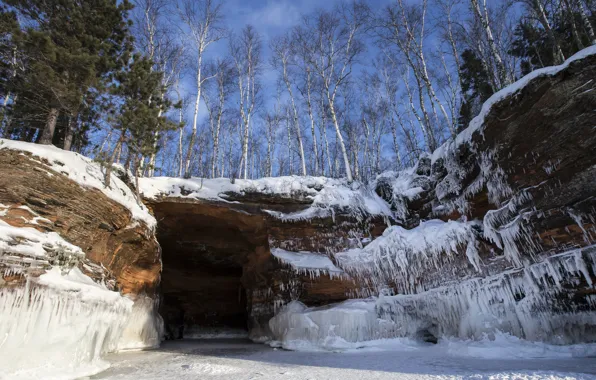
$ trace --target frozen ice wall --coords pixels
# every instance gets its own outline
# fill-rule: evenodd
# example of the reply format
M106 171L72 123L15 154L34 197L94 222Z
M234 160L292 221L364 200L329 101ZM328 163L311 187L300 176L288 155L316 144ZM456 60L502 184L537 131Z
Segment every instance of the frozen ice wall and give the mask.
M575 286L582 284L592 287L591 278L596 272L596 247L592 246L549 257L544 261L522 269L512 270L495 276L471 279L451 286L447 286L416 294L380 297L377 302L377 312L380 318L390 321L396 326L395 332L399 336L411 336L425 330L438 337L450 337L479 339L485 336L494 337L497 332L503 332L529 340L561 344L595 341L596 337L596 295L588 295L584 298L574 290Z
M65 378L89 375L105 368L106 364L101 361L101 354L115 350L127 317L130 313L132 305L131 301L96 284L76 268L63 276L57 267L35 280L29 279L25 287L14 289L5 287L0 290L0 353L0 369L9 378L46 378L60 377Z
M375 302L371 300L349 300L340 304L325 307L309 308L298 301L290 302L274 317L269 322L269 327L274 336L274 340L270 344L288 349L306 349L317 348L330 349L355 347L357 343L379 338L382 334L380 321L375 310Z
M164 323L162 318L158 313L158 305L156 301L146 296L138 296L135 300L131 311L126 320L125 326L118 343L117 347L119 351L130 350L135 350L158 347L164 335Z
M567 291L571 286L586 282L591 287L591 274L596 273L596 245L557 255L537 264L522 269L514 270L490 277L470 279L451 286L446 286L416 294L374 297L366 300L350 300L340 304L324 307L308 308L296 301L285 306L269 323L276 344L290 349L313 348L335 349L358 347L368 341L387 338L406 337L414 338L429 334L438 338L493 339L500 334L505 333L533 341L541 341L556 344L569 344L596 340L596 316L593 311L596 306L596 295L587 296L582 302L570 302L574 292Z
M100 359L104 353L121 349L141 348L158 345L161 335L160 324L152 300L140 296L135 302L117 292L109 290L102 280L94 281L78 268L83 268L101 276L102 268L88 261L80 248L65 241L55 232L44 233L32 228L13 227L0 220L0 270L5 278L12 277L22 278L22 283L0 284L0 378L5 375L7 379L30 379L75 378L92 374L103 369L108 365Z
M427 284L421 279L428 271L439 268L447 261L454 261L463 251L469 264L480 273L480 260L476 247L476 237L473 227L474 223L451 221L431 220L422 223L417 227L410 230L405 229L399 226L393 226L386 229L382 236L374 240L364 248L356 248L334 255L339 267L361 279L369 283L378 290L383 289L389 283L395 282L400 292L409 293L422 291Z

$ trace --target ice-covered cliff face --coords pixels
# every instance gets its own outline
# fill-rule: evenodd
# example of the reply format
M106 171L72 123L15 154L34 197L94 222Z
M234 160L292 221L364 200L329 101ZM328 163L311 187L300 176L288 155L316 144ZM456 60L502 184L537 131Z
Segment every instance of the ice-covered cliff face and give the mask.
M104 269L85 260L85 256L81 249L65 241L55 232L44 233L30 227L14 227L0 220L0 261L3 271L3 279L20 275L25 283L18 285L4 283L0 290L0 361L3 374L11 378L32 378L43 375L49 378L56 375L84 376L105 367L99 356L103 353L116 349L127 318L131 312L133 302L108 288L109 284L95 282L78 267L93 275L104 275ZM43 273L36 276L34 272Z
M332 348L347 343L352 346L367 340L396 337L433 337L480 338L505 333L526 339L561 344L596 341L596 189L596 134L594 128L596 93L591 90L596 79L596 47L590 47L571 58L563 65L535 72L496 94L485 104L480 115L456 139L445 144L431 155L421 157L416 167L397 173L383 173L374 184L376 191L391 207L400 226L392 226L372 242L328 255L336 270L364 287L360 294L374 296L361 304L354 301L324 308L307 308L291 303L268 322L274 338L286 347L299 347L301 343ZM294 269L301 259L285 254L288 265Z
M383 173L372 186L316 177L288 177L243 181L159 178L139 181L148 208L134 199L134 192L115 176L109 188L103 187L101 166L84 157L50 147L0 140L0 312L0 364L23 377L31 377L38 370L68 370L81 375L101 366L100 355L106 351L156 346L164 332L157 310L158 298L169 336L174 338L205 325L249 327L252 339L271 340L291 349L305 344L328 348L357 347L376 338L419 337L425 339L497 337L505 333L528 339L561 344L596 340L596 260L595 253L596 167L594 122L596 51L592 46L562 66L535 73L494 96L467 130L432 154L421 158L416 166L398 173Z
M143 205L137 203L131 190L119 179L113 179L111 188L103 188L100 165L84 157L52 147L0 140L0 268L0 377L13 379L52 378L74 378L90 375L104 369L107 364L100 358L107 352L125 349L135 349L158 345L162 334L160 319L155 310L155 293L151 294L160 270L159 249L153 234L155 220ZM146 291L152 299L142 295L140 290ZM157 271L151 267L157 263ZM139 275L140 265L144 271Z

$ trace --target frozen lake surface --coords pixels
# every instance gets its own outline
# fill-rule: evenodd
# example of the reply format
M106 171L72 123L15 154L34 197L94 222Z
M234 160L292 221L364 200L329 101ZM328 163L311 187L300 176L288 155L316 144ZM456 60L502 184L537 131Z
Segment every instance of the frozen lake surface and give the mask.
M520 359L496 359L489 354L485 355L477 348L471 352L475 357L466 356L465 347L411 343L401 343L383 348L368 348L346 352L308 352L286 351L238 339L218 339L214 340L184 340L163 342L162 347L152 351L119 353L107 357L112 367L90 379L138 380L187 379L231 379L236 380L261 379L315 380L328 379L350 380L377 379L574 379L596 379L596 357L564 357L530 358L527 350L522 347L518 349ZM503 348L490 348L485 348L500 357L516 357L516 350L513 346L508 352L497 352Z

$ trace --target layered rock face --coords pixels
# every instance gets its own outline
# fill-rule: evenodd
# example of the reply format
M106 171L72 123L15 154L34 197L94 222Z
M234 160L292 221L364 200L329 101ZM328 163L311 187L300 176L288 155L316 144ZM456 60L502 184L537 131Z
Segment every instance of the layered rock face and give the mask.
M135 201L133 191L122 181L114 176L110 187L103 187L103 174L101 166L82 156L53 147L4 140L0 140L0 263L0 334L4 337L0 343L0 365L8 378L18 371L20 376L35 378L40 370L46 376L70 376L74 378L94 373L105 367L100 357L107 352L124 349L153 347L159 344L161 335L161 321L155 306L161 268L160 248L155 238L155 220L145 207Z
M87 259L94 263L103 265L107 271L105 280L114 282L114 288L126 294L146 294L151 297L155 297L161 269L160 248L155 238L153 228L140 221L134 220L129 210L121 204L107 197L99 190L92 188L84 188L33 154L9 149L0 149L0 204L4 205L0 219L11 226L34 228L42 232L55 232L72 244L81 247ZM3 279L8 282L21 281L26 272L16 272L14 276ZM4 269L8 269L11 263L3 262Z
M435 219L478 222L475 227L480 261L478 269L463 256L461 261L448 264L453 270L442 267L440 272L433 270L415 281L424 288L431 288L479 272L484 276L499 273L507 269L527 267L555 254L576 248L590 246L595 242L596 194L596 136L594 129L596 95L592 90L596 74L596 57L588 56L551 75L538 76L517 90L495 98L494 104L453 142L444 145L431 156L422 157L414 169L393 175L382 176L377 182L376 191L392 204L405 228L413 228L423 220ZM449 272L458 273L455 277L444 275ZM582 276L584 285L591 280ZM415 196L409 196L414 189Z

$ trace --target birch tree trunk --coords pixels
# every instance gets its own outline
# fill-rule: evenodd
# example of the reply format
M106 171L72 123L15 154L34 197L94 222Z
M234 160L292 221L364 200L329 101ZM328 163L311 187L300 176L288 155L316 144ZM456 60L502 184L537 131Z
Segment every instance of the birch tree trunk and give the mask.
M340 147L343 157L345 168L347 182L353 182L352 171L350 165L349 157L346 148L341 132L335 110L334 102L327 90L327 94L329 105L329 107L336 133L336 138Z
M307 97L306 97L308 112L311 123L311 129L313 148L313 153L314 157L313 161L314 165L314 175L319 175L319 157L317 143L317 139L315 129L315 123L311 99L311 75L310 70L307 69Z
M554 64L560 64L564 62L565 58L558 40L555 35L547 16L543 5L541 0L532 0L533 9L546 32L553 45Z
M596 36L593 28L584 6L582 2L582 0L577 0L578 8L585 29L590 39L590 43L593 45L596 44Z
M486 0L484 0L484 13L481 8L478 0L471 0L473 9L484 30L492 57L495 63L498 81L497 82L497 86L501 89L510 83L507 77L507 73L502 59L493 36L488 17L488 10L486 6Z
M578 50L580 50L584 48L584 46L581 40L577 26L575 22L574 11L572 5L569 0L563 0L567 9L567 17L569 22L571 26L572 34Z
M327 158L328 168L328 175L331 175L332 171L332 165L330 151L329 146L329 142L327 136L327 119L325 115L326 115L324 108L323 96L321 96L321 111L322 121L321 125Z
M198 64L196 80L197 86L197 93L194 106L193 117L193 121L191 133L189 141L185 160L184 171L184 177L186 178L190 177L190 171L189 173L191 158L192 150L194 146L195 141L197 132L197 122L201 96L202 74L202 53L200 53L197 60Z
M284 81L288 92L293 113L292 117L298 143L298 149L301 161L301 172L303 176L307 176L306 165L302 136L298 117L297 108L295 102L291 84L287 72L287 63L283 63L283 71Z

